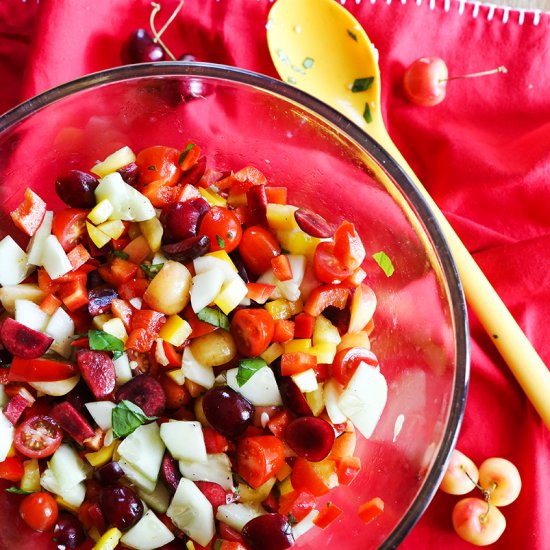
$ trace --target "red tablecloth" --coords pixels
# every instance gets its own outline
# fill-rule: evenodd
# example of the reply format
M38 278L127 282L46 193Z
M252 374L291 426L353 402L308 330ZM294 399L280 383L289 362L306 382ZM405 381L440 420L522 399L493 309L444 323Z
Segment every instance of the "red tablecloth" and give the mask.
M379 50L383 89L383 109L392 137L464 241L547 364L550 364L550 117L550 15L441 0L341 0L356 15ZM0 4L0 111L6 110L20 100L72 78L119 64L120 43L138 26L147 27L151 8L149 0L41 0L3 0ZM471 311L472 369L470 392L458 447L478 463L492 455L507 457L518 466L525 486L518 500L504 510L509 525L495 548L550 549L550 507L546 503L550 490L550 437ZM185 6L163 38L175 53L193 52L200 60L224 63L276 76L266 48L265 23L271 0L186 0ZM400 85L404 67L421 55L443 56L454 74L482 70L505 64L509 75L449 83L447 99L437 108L419 108L406 102ZM401 547L411 549L434 548L460 549L470 547L453 533L450 514L456 499L439 493ZM177 0L164 0L159 21L163 21L177 4Z

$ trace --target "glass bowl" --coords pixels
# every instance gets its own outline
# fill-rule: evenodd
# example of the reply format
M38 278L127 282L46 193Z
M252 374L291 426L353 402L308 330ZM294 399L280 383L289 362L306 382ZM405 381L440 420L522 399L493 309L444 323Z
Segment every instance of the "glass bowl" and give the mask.
M337 112L312 97L280 81L239 69L209 64L161 63L122 67L93 74L45 92L0 117L0 238L13 230L8 213L21 201L24 188L29 186L39 193L53 209L62 206L52 187L56 175L69 168L88 168L124 144L136 151L156 143L182 148L189 139L201 146L210 166L234 170L253 164L267 176L270 184L289 187L289 203L308 206L335 223L347 218L356 225L368 251L364 266L378 299L372 345L388 383L388 403L371 439L359 438L358 450L363 470L349 487L342 486L330 493L330 499L345 510L340 519L325 530L314 528L297 541L298 548L337 547L345 550L396 547L419 518L435 492L457 438L465 404L469 369L467 318L462 290L449 250L429 208L399 166L374 140ZM0 547L15 550L55 548L50 536L29 531L16 514L17 497L0 490ZM356 516L359 505L376 496L384 499L384 513L367 525ZM394 261L395 273L388 278L371 257L382 250Z

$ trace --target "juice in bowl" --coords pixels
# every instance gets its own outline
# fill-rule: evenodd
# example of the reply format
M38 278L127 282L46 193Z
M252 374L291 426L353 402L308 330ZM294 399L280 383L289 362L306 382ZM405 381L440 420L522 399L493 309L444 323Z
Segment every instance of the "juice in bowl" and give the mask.
M114 544L131 548L180 547L257 547L268 539L275 548L337 542L347 548L392 547L406 535L433 495L457 435L465 397L468 358L464 301L448 251L427 209L402 173L374 142L332 110L280 82L235 69L209 65L166 64L119 68L59 87L3 116L1 145L3 209L0 221L7 265L1 291L6 319L1 330L6 353L4 431L17 437L6 458L21 463L23 474L3 483L3 525L17 525L29 535L22 540L15 529L2 528L0 542L10 548L57 547L65 533L86 531L89 547ZM31 495L15 494L26 487L50 494L60 514L58 537L26 528L17 508ZM47 439L42 458L24 447L36 445L36 431Z

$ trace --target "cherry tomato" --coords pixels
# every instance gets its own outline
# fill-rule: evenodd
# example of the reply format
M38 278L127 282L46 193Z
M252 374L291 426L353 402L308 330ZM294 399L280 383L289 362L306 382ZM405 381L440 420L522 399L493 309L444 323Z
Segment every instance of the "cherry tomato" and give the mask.
M39 459L51 456L61 444L63 435L59 427L51 417L44 415L36 415L26 420L16 428L14 436L14 444L17 451L26 457Z
M171 186L175 185L181 176L182 172L178 162L182 152L175 148L160 145L146 148L139 152L136 159L136 164L140 173L139 180L141 185L146 185L159 180L165 185Z
M26 524L33 529L37 531L51 531L56 523L58 515L58 506L56 501L49 493L43 492L36 492L25 497L21 502L19 509L19 513Z
M366 254L362 241L355 228L354 224L345 220L337 229L334 235L334 247L333 252L335 256L345 268L349 268L353 271L359 267L365 258Z
M327 283L332 283L343 280L352 275L353 270L345 266L338 260L334 254L334 244L330 242L326 241L320 243L316 248L313 261L315 275L320 280Z
M228 253L236 249L241 241L242 235L242 228L239 220L231 211L226 208L214 206L205 214L201 222L199 230L199 235L205 235L209 237L210 241L210 251L224 250Z
M263 309L241 309L236 312L233 317L230 330L239 353L247 357L256 357L265 351L270 343L274 333L275 322L269 313Z
M374 366L378 366L378 361L374 353L365 348L355 347L353 348L347 348L339 351L334 358L332 365L332 374L341 384L346 385L351 378L361 362L365 362L369 365Z
M270 260L280 254L280 246L275 236L268 230L261 226L250 226L243 233L239 250L241 256L247 268L253 273L258 275L263 273L272 267Z
M69 252L71 250L82 241L87 233L85 224L88 211L82 209L68 208L56 213L53 218L52 227L52 233L59 241L65 252Z
M283 442L278 437L267 435L243 437L240 441L237 450L237 473L253 488L257 488L266 482L270 477L274 476L283 465L285 461L284 451L285 451Z

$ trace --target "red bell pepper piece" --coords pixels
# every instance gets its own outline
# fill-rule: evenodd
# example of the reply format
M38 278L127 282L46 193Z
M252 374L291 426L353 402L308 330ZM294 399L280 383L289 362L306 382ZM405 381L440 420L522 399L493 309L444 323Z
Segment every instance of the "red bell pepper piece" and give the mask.
M280 281L287 281L292 280L293 275L292 270L289 259L286 255L281 254L271 259L271 263L274 275Z
M77 270L87 262L91 257L87 249L81 244L79 244L72 249L71 249L67 256L70 262L73 267L73 271Z
M294 320L295 325L294 328L294 337L301 339L308 339L312 337L315 323L315 318L308 314L304 312L297 314Z
M24 468L22 463L20 459L14 456L6 458L3 462L0 462L0 479L10 480L8 481L16 482L20 481L23 476L24 472Z
M65 305L71 312L75 311L89 303L88 292L85 279L83 280L74 279L68 282L61 284L58 291L58 295Z
M35 359L24 359L14 356L9 371L8 378L10 382L35 382L44 381L42 382L63 380L71 377L77 374L78 370L73 364L54 360L41 358Z
M276 320L274 327L274 334L273 332L272 342L285 342L291 340L295 335L295 322L288 320Z
M291 515L297 521L301 520L315 507L316 501L316 497L310 492L304 489L300 490L294 490L280 496L279 501L279 513L285 516Z
M291 353L284 353L281 357L281 374L284 376L289 376L300 373L315 367L316 363L316 356L305 352L293 352Z
M325 529L342 514L343 510L336 505L330 502L328 502L326 506L320 511L316 518L313 519L313 523L318 527L322 529Z
M16 226L29 236L33 236L42 223L46 210L46 203L35 193L30 188L26 188L24 195L24 200L15 210L10 213L12 219Z
M327 284L314 288L311 292L304 306L304 311L315 318L322 313L328 306L333 306L341 310L346 306L347 300L351 289L341 285L331 284Z
M340 484L346 485L350 485L360 471L361 469L361 462L359 457L353 456L345 456L347 457L342 457L338 463L337 470L338 479Z
M362 241L356 231L354 224L345 220L337 229L334 235L334 247L333 252L336 258L347 268L354 270L358 268L365 258L366 254Z
M283 187L267 187L265 188L268 203L280 204L284 205L287 204L287 188Z
M359 517L363 522L368 523L383 513L384 509L384 503L382 499L378 497L374 497L374 498L364 503L359 507L358 514Z
M214 331L217 327L208 323L199 320L196 314L189 304L183 311L182 317L189 323L192 329L192 332L189 338L193 339L203 335Z
M246 285L248 290L247 297L252 300L259 304L264 304L268 299L276 288L274 285L258 283L247 283Z
M120 257L114 257L108 266L100 266L98 269L99 274L104 280L110 284L117 286L134 278L138 272L139 266L135 263Z

